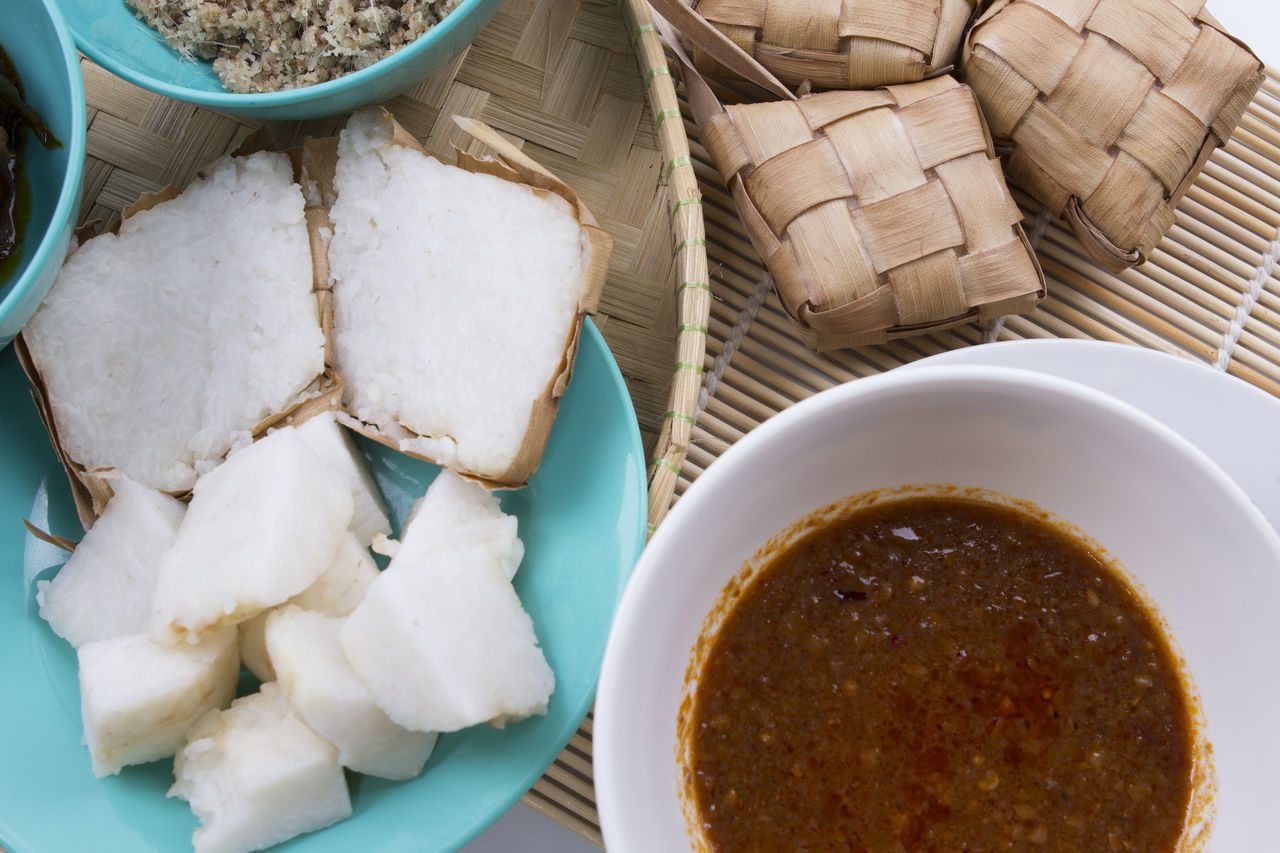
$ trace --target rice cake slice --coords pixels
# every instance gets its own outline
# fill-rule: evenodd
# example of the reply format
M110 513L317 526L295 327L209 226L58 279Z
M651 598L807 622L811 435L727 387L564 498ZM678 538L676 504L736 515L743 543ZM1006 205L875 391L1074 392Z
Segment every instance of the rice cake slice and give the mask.
M153 601L150 636L160 643L195 642L206 634L249 619L307 589L332 564L354 510L349 482L316 454L293 427L284 427L237 451L196 483L188 509L159 565Z
M347 616L362 600L368 588L379 575L379 570L370 553L354 533L349 532L340 540L332 562L311 585L282 604L262 612L238 625L241 661L262 682L274 680L276 676L266 648L265 630L266 622L271 613L286 606L296 606L307 611L335 617Z
M314 731L337 748L339 761L343 766L364 774L392 780L412 779L420 774L436 743L436 732L412 732L394 723L377 705L372 694L352 669L340 645L339 634L344 618L306 610L291 604L273 610L266 620L265 639L273 668L293 710Z
M337 196L329 211L333 231L327 254L334 309L333 359L344 385L343 410L352 426L378 441L493 486L521 486L536 469L561 395L570 377L583 317L597 307L613 242L567 186L477 121L462 126L503 156L502 162L460 155L458 168L434 159L382 109L354 113L339 139L334 165L321 156L304 157L304 182Z
M487 721L496 726L546 712L556 677L539 645L535 627L511 583L506 562L508 547L501 536L458 537L439 534L448 524L478 532L494 527L489 510L459 487L456 475L443 471L411 511L395 555L339 629L339 639L350 665L390 720L411 731L449 732Z
M144 633L149 629L154 592L160 562L173 541L187 506L173 498L124 478L113 483L114 495L97 523L89 530L66 562L51 581L36 581L38 611L56 633L76 648L92 642L130 634Z
M390 535L392 531L386 505L378 489L367 460L356 446L349 431L336 422L333 411L326 410L295 424L297 432L319 456L345 476L350 481L355 509L350 528L362 545L367 546L377 534Z
M343 820L352 814L352 803L336 748L310 729L291 709L278 683L264 683L258 692L235 699L228 709L205 714L190 731L187 742L174 756L174 782L167 794L187 801L200 824L191 837L194 853L240 853L263 849Z
M237 439L247 437L315 391L324 370L325 341L313 282L310 244L302 194L287 154L261 152L220 160L184 191L128 215L117 230L88 240L69 256L51 291L22 334L19 356L25 356L53 436L74 481L118 471L141 483L174 494L190 489L198 474L216 465ZM96 515L111 490L88 486Z
M171 756L182 746L191 727L208 711L227 707L235 693L239 671L235 629L228 628L204 637L199 643L168 646L155 643L146 634L124 635L84 643L77 651L84 742L89 751L94 775L99 778L116 774L127 765L146 763Z

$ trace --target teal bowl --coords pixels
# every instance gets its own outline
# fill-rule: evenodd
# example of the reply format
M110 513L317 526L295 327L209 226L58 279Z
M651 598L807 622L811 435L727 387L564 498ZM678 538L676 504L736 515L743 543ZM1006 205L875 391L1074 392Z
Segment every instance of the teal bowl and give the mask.
M27 134L21 162L30 197L30 215L18 243L16 266L11 259L0 276L0 348L7 346L28 321L51 286L65 256L77 218L83 177L86 125L85 97L78 57L68 28L54 0L4 0L4 24L0 28L0 44L13 62L23 86L25 100L38 111L62 146L48 149Z
M403 92L440 69L464 50L493 17L502 0L464 0L438 24L418 39L377 63L335 80L291 90L259 94L242 94L227 92L208 63L183 59L161 36L138 19L123 0L49 0L60 6L80 50L97 64L140 87L165 96L226 114L261 120L295 120L343 114L363 105L384 101Z

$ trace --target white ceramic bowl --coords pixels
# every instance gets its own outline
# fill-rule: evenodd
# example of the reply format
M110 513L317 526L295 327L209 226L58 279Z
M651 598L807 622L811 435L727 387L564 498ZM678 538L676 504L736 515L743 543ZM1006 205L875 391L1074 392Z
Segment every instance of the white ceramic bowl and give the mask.
M615 617L597 693L594 728L594 777L602 829L609 853L671 853L691 847L676 780L676 721L686 670L705 615L738 569L769 537L806 513L857 492L909 484L946 483L989 489L1037 504L1091 536L1139 583L1164 617L1195 684L1206 720L1218 784L1212 851L1256 851L1273 833L1274 804L1280 800L1280 732L1274 717L1280 702L1280 679L1274 677L1280 590L1280 539L1236 484L1190 443L1140 411L1085 386L1030 372L998 367L933 367L863 379L816 395L759 426L713 463L680 500L643 552Z

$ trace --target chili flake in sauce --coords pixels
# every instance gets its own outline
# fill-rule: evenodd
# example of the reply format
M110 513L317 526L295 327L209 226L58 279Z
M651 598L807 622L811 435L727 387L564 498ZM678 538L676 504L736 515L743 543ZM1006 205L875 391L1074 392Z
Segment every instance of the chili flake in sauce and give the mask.
M1105 851L1176 851L1192 799L1195 735L1190 698L1160 624L1121 577L1080 540L1030 513L982 501L946 496L906 498L870 505L811 533L774 558L741 590L706 650L688 719L686 781L707 844L716 851Z

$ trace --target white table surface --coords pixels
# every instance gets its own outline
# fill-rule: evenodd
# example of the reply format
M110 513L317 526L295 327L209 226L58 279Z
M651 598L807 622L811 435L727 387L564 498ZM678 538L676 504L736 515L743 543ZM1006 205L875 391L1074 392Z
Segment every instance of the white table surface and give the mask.
M597 853L596 847L528 806L519 803L506 813L491 827L463 849L463 853ZM1273 0L1209 0L1208 8L1230 33L1245 41L1263 61L1274 67L1280 67L1280 4Z

